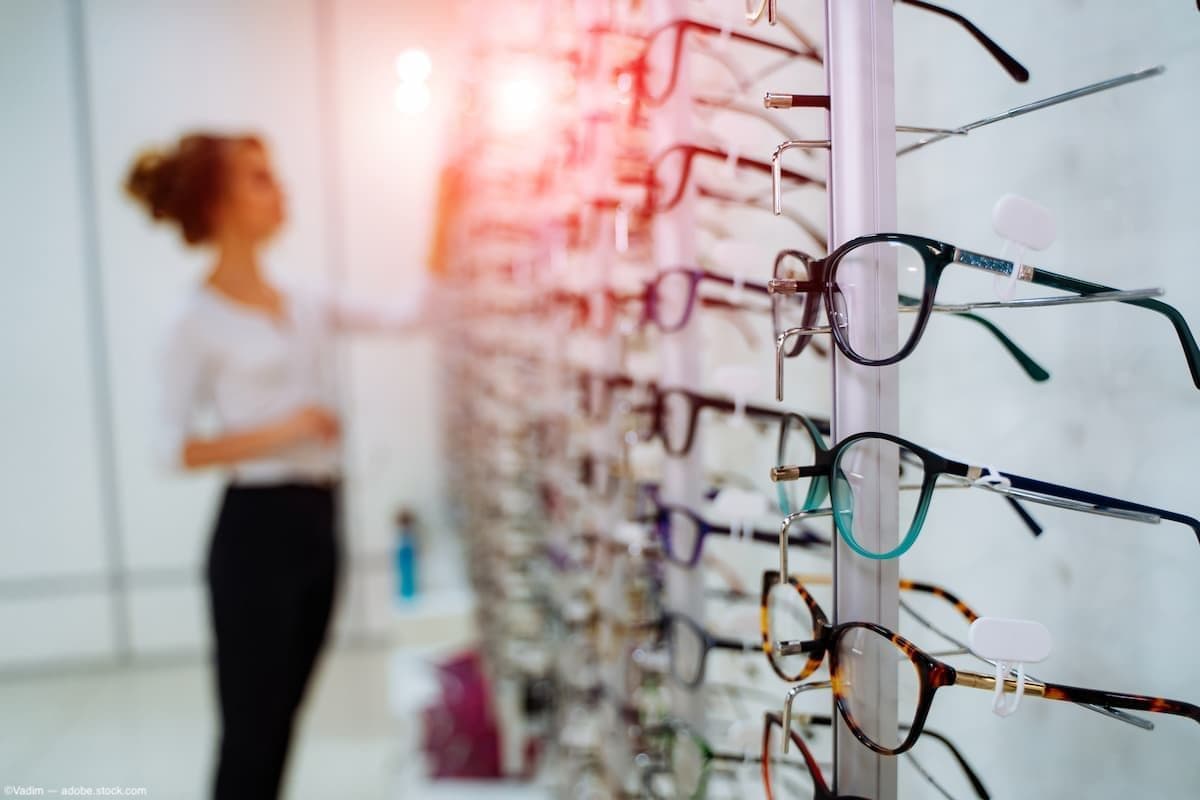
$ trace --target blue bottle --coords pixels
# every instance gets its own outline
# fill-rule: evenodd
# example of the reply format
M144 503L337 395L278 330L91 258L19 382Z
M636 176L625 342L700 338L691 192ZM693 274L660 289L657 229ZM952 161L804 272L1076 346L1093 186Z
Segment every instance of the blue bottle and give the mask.
M417 578L418 545L413 523L413 516L408 510L402 510L397 516L397 538L395 550L395 565L398 597L403 601L412 601L418 594Z

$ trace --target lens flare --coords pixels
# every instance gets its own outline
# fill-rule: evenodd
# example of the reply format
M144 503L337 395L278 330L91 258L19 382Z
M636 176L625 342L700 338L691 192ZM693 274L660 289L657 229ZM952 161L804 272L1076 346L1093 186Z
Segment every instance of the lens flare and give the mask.
M544 124L546 111L549 103L548 92L545 83L532 73L514 73L500 79L495 85L492 95L492 117L497 132L504 134L518 134L531 132Z
M396 57L395 66L397 75L402 82L423 82L428 80L432 73L432 59L423 49L411 48L403 51Z
M394 92L394 101L399 112L406 114L419 114L428 109L432 100L432 93L427 83L432 73L432 60L424 50L413 48L402 51L396 58L395 67L399 82Z

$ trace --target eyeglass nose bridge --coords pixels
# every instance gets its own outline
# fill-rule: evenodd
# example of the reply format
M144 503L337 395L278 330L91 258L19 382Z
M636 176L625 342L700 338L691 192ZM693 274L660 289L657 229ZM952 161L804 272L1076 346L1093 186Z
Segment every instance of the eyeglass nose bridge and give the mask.
M784 351L786 341L793 336L802 335L808 335L831 334L833 330L832 326L811 326L790 328L782 332L776 337L775 350L775 390L776 400L781 402L784 398L783 377L785 356Z
M783 732L781 737L782 741L782 751L785 755L789 752L792 708L796 696L803 692L813 690L831 688L832 680L827 680L800 684L792 687L786 694L783 706L782 721Z
M791 512L782 520L779 538L780 554L780 576L782 581L786 581L788 576L788 540L790 528L797 521L817 517L825 517L832 516L833 512L832 508Z
M809 140L789 139L780 144L775 150L772 156L772 179L773 201L773 213L777 216L782 214L782 154L792 148L816 149L830 149L830 140Z

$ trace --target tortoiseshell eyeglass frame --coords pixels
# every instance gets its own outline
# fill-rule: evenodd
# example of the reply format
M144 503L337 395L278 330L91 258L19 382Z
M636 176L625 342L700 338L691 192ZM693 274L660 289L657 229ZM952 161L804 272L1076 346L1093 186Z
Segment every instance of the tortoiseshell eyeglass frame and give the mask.
M823 652L813 652L802 669L797 672L788 671L776 660L775 643L771 641L770 592L781 583L780 573L775 570L764 571L760 599L760 626L763 650L773 671L784 681L795 683L804 680L819 668L823 659ZM806 588L805 584L831 584L832 578L827 575L794 575L788 575L787 582L800 596L808 608L814 623L812 634L815 640L823 625L828 625L828 617ZM898 582L900 590L934 596L952 605L957 613L969 624L979 618L978 614L962 600L948 590L934 584L902 579Z
M772 645L782 655L809 654L808 664L820 664L828 657L831 682L837 710L855 737L868 748L883 755L898 755L910 750L920 736L937 690L943 687L957 685L994 692L998 684L996 676L958 669L927 654L910 641L880 625L857 621L831 625L824 619L816 623L817 632L812 640L801 642L777 642ZM916 710L905 737L897 747L887 747L871 739L853 716L840 660L840 646L843 636L858 630L868 631L891 642L914 667L920 682ZM1024 695L1079 704L1181 716L1200 722L1200 706L1172 699L1055 684L1025 679ZM790 709L795 690L802 687L794 687L785 703L783 721L785 727L790 726ZM1015 678L1007 677L1003 679L1003 692L1016 692L1018 683Z

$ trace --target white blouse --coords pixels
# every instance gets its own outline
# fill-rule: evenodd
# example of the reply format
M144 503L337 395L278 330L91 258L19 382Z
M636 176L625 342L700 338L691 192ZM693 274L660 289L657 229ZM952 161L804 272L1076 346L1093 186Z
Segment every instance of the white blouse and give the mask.
M278 321L267 313L237 301L204 284L189 296L170 326L165 347L160 353L162 378L159 400L159 458L166 467L182 468L184 443L202 428L198 423L207 416L212 434L229 433L277 422L306 405L321 405L337 414L338 396L332 334L349 329L397 331L417 324L425 307L425 287L390 303L355 301L313 288L282 287L286 320ZM239 462L229 468L236 484L267 484L299 480L327 480L341 476L340 449L336 442L328 444L314 440L290 446L267 457Z

